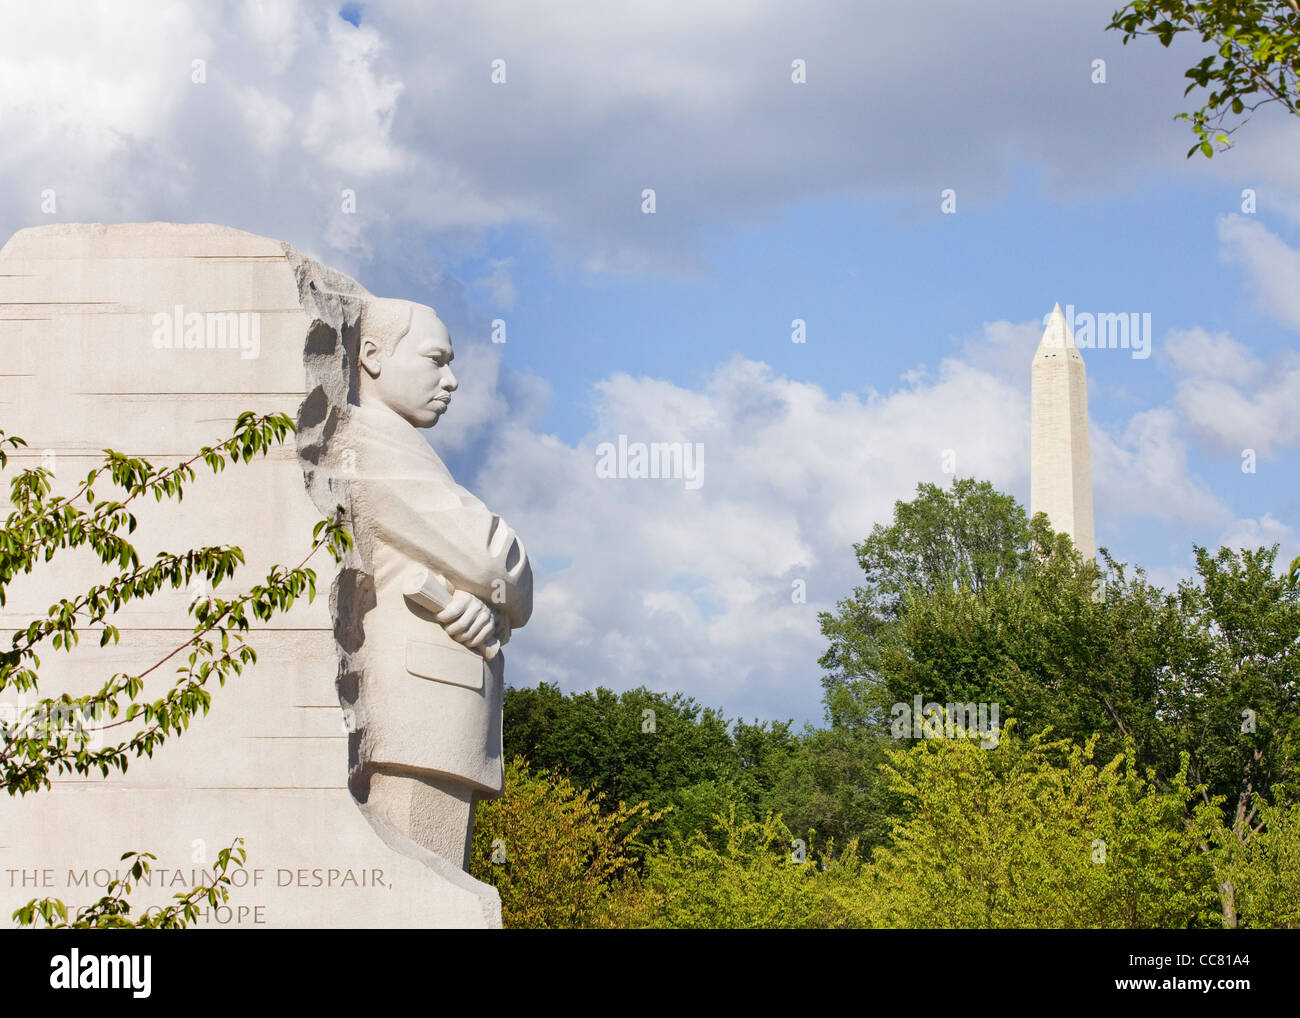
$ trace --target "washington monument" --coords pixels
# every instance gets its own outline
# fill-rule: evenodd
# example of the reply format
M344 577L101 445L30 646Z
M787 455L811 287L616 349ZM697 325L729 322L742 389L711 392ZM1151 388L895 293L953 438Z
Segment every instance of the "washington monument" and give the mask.
M1054 530L1068 534L1084 559L1095 557L1095 546L1085 365L1058 302L1051 314L1031 366L1031 514L1045 512Z

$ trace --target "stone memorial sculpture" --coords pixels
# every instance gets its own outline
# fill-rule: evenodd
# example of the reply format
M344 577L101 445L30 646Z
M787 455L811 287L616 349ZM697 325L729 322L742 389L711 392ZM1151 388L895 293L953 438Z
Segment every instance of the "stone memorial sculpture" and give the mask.
M530 618L532 574L522 543L507 525L454 480L426 438L457 392L449 332L429 306L373 296L361 284L279 242L221 225L151 223L48 225L20 231L0 250L0 426L29 443L11 458L12 468L49 464L56 488L75 484L109 447L165 465L182 461L227 434L241 411L285 413L298 424L296 437L238 468L195 476L182 504L141 505L134 538L141 557L208 544L237 544L247 560L232 584L244 587L305 558L314 525L343 507L356 543L332 578L327 558L313 561L330 596L304 600L249 635L258 663L214 693L211 711L158 752L105 779L55 775L51 789L0 803L0 915L47 894L74 907L100 898L125 850L155 853L155 877L133 894L138 912L202 881L218 849L242 837L248 859L233 875L229 906L201 910L200 927L500 927L500 895L465 871L475 801L502 794L503 645ZM139 674L170 652L194 623L187 610L196 593L181 588L128 604L112 617L122 641L43 656L41 694L85 695L115 672ZM0 609L0 633L24 628L64 595L103 580L98 561L61 555L50 568L14 580ZM23 709L12 690L3 690L0 713ZM169 679L160 669L146 679L146 698Z
M344 494L369 582L335 601L341 623L359 621L364 641L348 658L340 680L340 696L356 726L351 745L350 783L368 818L460 865L467 867L475 800L502 794L502 657L498 652L531 613L532 571L521 541L504 521L456 482L418 429L432 428L447 410L457 387L449 332L431 308L403 300L361 297L355 334L356 404L349 402L324 452L335 490Z

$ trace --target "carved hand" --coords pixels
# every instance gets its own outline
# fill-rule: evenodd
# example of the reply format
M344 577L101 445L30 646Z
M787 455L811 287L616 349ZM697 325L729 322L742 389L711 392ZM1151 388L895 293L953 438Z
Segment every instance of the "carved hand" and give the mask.
M468 647L478 649L497 634L498 620L496 614L482 601L467 591L459 590L454 593L448 606L436 615L436 619L453 639Z

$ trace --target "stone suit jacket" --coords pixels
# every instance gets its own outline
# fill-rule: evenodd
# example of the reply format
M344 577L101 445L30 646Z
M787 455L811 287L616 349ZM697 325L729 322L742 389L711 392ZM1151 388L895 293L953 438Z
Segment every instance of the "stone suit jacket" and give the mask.
M453 641L431 613L403 596L403 584L414 568L423 567L443 576L453 589L469 591L519 629L531 614L532 570L522 543L510 527L454 479L420 432L390 410L352 407L348 419L330 444L355 460L353 470L344 469L358 552L373 581L373 602L362 615L363 640L355 698L356 756L352 767L375 767L436 774L470 784L482 797L500 795L503 785L502 737L503 653L487 663L480 653Z

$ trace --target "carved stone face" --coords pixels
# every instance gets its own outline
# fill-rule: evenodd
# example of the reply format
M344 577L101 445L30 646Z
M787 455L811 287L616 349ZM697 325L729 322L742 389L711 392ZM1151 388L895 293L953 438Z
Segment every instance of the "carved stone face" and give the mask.
M450 367L453 353L448 330L432 310L417 308L413 310L410 329L387 357L371 340L364 341L360 360L365 373L363 401L373 400L383 404L417 428L432 428L447 409L458 383Z

